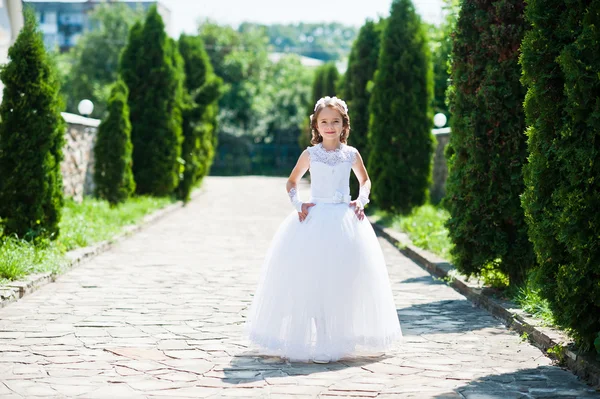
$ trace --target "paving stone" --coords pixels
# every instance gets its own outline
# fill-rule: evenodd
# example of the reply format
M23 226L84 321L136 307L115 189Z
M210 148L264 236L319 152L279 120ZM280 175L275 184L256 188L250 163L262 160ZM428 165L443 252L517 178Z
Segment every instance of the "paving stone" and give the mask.
M544 354L442 282L436 280L384 240L380 240L405 338L382 357L356 357L325 365L291 362L263 355L242 338L243 324L259 277L262 260L278 225L292 210L284 190L286 178L254 177L231 178L207 177L204 182L205 192L181 209L156 222L47 285L0 310L0 382L0 398L29 396L99 398L251 398L292 399L349 397L468 399L495 398L600 398L600 394L592 390L567 371L553 365ZM305 182L300 189L309 193Z
M153 391L148 391L145 393L145 397L150 399L173 398L187 398L191 399L202 398L213 398L217 396L222 390L217 388L195 387L189 387L187 388L171 389L167 390Z
M108 384L97 389L91 392L78 396L81 398L92 399L119 398L136 399L140 399L145 398L145 395L134 390L126 384L122 383L116 384Z
M51 384L51 388L60 394L69 397L73 397L90 393L98 389L99 388L95 386L83 385L76 385L72 383L66 384Z
M189 350L165 350L164 353L167 357L178 359L203 359L207 360L211 359L211 355L208 353L201 350L196 350L193 349Z

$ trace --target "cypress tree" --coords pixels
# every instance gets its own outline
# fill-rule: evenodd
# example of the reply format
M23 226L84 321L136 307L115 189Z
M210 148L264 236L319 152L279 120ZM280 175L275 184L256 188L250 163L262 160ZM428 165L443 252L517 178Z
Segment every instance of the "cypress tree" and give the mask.
M523 40L521 62L523 70L522 81L528 89L525 104L529 158L524 173L526 189L521 199L529 229L529 236L533 244L539 265L537 275L542 295L549 301L558 325L569 328L583 349L589 349L600 330L600 214L600 179L600 81L600 35L598 29L598 17L600 13L600 0L581 3L560 0L527 0L526 16L532 27Z
M198 36L181 35L178 42L179 50L184 60L185 76L185 88L188 98L188 103L183 114L183 132L184 140L182 146L182 157L184 161L184 172L178 188L178 197L186 201L188 200L192 187L203 179L207 175L214 156L215 149L214 142L214 136L216 124L214 117L216 110L210 107L216 107L220 94L221 80L214 75L209 58L205 50L202 39Z
M310 141L312 137L311 132L309 116L313 113L314 107L317 101L322 97L326 95L326 87L329 77L329 64L323 64L316 68L314 72L312 91L312 103L307 104L306 123L303 123L300 127L301 133L298 141L301 148L304 149L308 146L311 146Z
M495 268L509 276L510 285L524 282L526 270L534 265L535 260L520 202L520 196L524 189L522 169L526 161L525 117L522 106L526 90L520 83L519 48L525 31L524 0L479 1L464 0L458 19L453 47L452 86L450 93L451 107L454 118L450 144L454 152L449 162L449 173L445 203L451 216L447 223L453 244L452 253L455 264L460 271L466 274L478 274L485 268Z
M327 64L323 64L315 69L315 72L313 80L312 93L312 104L309 104L310 110L309 114L312 114L312 111L315 104L323 95L321 95L325 92L324 87L326 71L327 67L328 68Z
M391 13L386 23L381 39L381 45L370 105L371 115L370 127L368 135L371 148L368 162L373 183L372 191L373 197L381 209L395 212L408 213L414 207L424 204L428 196L433 148L431 103L433 94L432 72L426 35L419 16L415 12L414 6L410 0L394 0L391 7Z
M59 232L58 225L63 204L63 191L60 164L63 157L62 150L64 142L65 126L60 112L63 106L59 93L59 86L55 70L45 50L41 33L37 27L33 11L26 9L24 15L25 23L15 42L8 51L9 61L2 69L0 76L4 84L3 98L0 107L0 115L2 122L0 126L0 214L4 226L4 235L15 234L22 238L33 239L39 237L56 238Z
M120 73L129 90L130 117L132 126L133 158L133 169L136 185L136 191L140 194L150 194L160 196L169 195L174 191L179 182L181 146L182 138L182 77L177 65L176 48L165 32L162 19L153 5L149 11L143 26L137 23L131 29L128 43L122 55L120 67Z
M369 154L367 135L368 135L370 113L369 112L370 93L367 86L372 79L376 69L380 45L381 25L368 20L360 29L357 38L353 44L349 58L348 65L344 80L343 96L348 106L351 117L352 132L350 142L360 153L364 160L368 162ZM356 196L359 188L357 179L352 179L350 183L351 192Z
M94 149L95 159L95 169L94 178L96 186L96 196L107 200L113 205L126 201L133 193L135 189L135 183L133 178L132 163L131 124L129 118L129 108L127 104L128 89L120 78L112 87L107 109L109 114L99 127L97 138Z
M340 77L337 67L334 62L330 62L325 64L322 71L321 80L322 78L321 87L321 94L315 101L315 102L322 97L327 96L334 97L332 96L337 96L337 84Z

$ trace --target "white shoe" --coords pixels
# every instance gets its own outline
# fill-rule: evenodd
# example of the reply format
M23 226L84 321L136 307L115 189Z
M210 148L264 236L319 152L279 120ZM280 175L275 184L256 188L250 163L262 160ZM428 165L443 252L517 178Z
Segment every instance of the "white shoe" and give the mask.
M317 355L312 359L313 363L321 364L325 364L329 363L331 359L329 356L325 355Z

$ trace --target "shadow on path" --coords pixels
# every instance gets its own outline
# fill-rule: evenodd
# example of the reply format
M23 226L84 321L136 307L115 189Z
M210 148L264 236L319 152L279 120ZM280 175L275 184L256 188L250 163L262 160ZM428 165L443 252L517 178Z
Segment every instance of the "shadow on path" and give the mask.
M457 299L455 300L444 300L420 304L416 304L406 308L397 309L404 335L416 335L439 334L462 333L479 330L487 328L496 328L501 327L497 334L506 334L506 331L501 322L485 311L477 308L468 299Z
M258 356L254 353L245 355L245 354L235 356L228 365L223 370L224 375L222 382L233 384L246 384L271 378L280 378L302 376L341 370L353 367L360 367L384 360L392 356L368 357L360 357L344 359L326 364L318 364L310 362L292 362L284 360L278 357Z
M542 366L535 368L530 368L508 373L488 375L467 382L463 385L448 392L433 397L438 399L457 398L513 399L520 398L600 398L600 394L590 387L583 385L576 376L555 366Z

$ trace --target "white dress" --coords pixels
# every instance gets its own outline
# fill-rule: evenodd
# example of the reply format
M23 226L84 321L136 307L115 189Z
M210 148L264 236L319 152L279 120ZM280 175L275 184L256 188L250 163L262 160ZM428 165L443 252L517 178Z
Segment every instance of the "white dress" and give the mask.
M380 245L372 227L366 218L360 221L348 204L350 200L349 180L352 165L356 159L357 149L343 144L337 150L327 151L319 144L308 148L310 160L311 194L299 192L300 200L315 203L305 221L300 222L295 210L284 220L273 238L262 267L261 276L248 316L245 328L246 337L258 347L261 354L278 356L295 361L308 361L317 356L327 356L332 360L386 350L402 335L389 281L388 273Z

